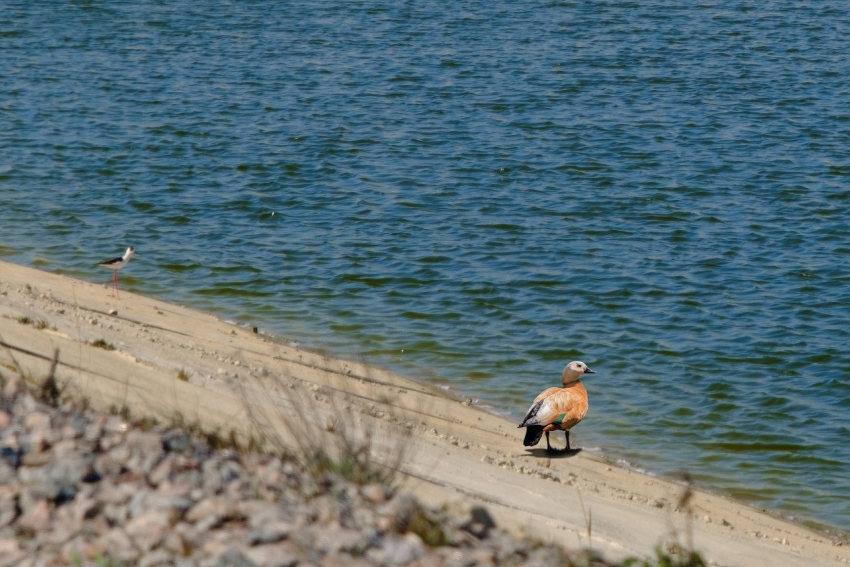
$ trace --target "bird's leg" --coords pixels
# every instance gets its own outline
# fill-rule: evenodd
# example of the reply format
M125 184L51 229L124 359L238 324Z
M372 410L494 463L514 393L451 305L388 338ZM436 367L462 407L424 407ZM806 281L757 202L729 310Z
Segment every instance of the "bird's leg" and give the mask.
M116 297L120 298L120 294L118 292L118 271L114 269L113 285L114 283L114 290Z
M569 438L569 431L565 429L566 448L562 449L553 448L550 443L549 434L548 430L546 433L547 447L547 451L552 452L561 452L570 451L571 449Z
M554 448L550 445L549 434L548 430L546 433L547 447L547 451L552 452L559 452L564 451L564 449L560 449Z

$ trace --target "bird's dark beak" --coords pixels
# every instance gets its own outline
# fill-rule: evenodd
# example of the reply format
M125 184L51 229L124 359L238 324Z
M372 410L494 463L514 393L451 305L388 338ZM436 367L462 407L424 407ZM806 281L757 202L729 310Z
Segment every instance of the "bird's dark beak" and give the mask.
M587 374L594 374L597 372L587 367L584 373Z

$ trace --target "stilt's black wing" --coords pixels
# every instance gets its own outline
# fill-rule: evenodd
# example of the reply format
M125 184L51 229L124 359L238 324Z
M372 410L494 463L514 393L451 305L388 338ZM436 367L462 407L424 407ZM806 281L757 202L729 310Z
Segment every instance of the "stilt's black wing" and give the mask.
M118 257L108 260L104 261L97 264L97 266L106 267L117 264L123 261L123 257Z

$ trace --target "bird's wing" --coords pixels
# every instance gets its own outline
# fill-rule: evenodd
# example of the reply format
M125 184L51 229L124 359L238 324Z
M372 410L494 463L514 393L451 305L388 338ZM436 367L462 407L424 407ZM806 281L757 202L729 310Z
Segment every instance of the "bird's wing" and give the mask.
M559 387L552 387L547 389L542 392L535 398L534 403L536 403L542 400L546 399L557 392L563 389Z
M97 264L99 266L108 266L119 263L123 261L123 257L116 257L109 260L104 261Z
M588 406L586 397L579 391L568 388L552 388L540 395L542 396L551 390L554 390L543 398L534 418L534 424L547 425L555 423L564 429L568 429L579 422L586 414Z
M537 396L528 411L523 421L519 427L524 427L530 425L545 425L549 422L540 421L540 413L546 405L547 398L562 389L560 388L554 387L546 390Z

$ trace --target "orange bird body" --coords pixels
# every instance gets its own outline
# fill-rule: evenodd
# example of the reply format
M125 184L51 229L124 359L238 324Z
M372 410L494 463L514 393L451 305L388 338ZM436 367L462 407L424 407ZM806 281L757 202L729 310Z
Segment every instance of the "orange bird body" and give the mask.
M560 430L565 432L566 440L566 450L570 450L569 435L570 429L579 423L585 416L588 410L588 400L587 391L579 379L581 375L596 373L582 362L576 361L567 365L562 374L562 387L553 387L545 390L535 398L523 421L518 427L527 427L524 443L525 447L537 445L544 432L546 434L547 446L548 451L556 451L551 446L549 440L549 432Z

